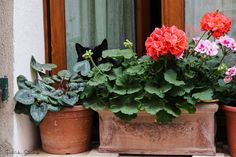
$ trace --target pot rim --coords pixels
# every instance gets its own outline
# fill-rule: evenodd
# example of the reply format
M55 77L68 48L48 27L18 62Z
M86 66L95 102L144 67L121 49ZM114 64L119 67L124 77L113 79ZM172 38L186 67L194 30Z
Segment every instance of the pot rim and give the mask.
M223 110L225 111L232 112L236 112L236 107L231 106L227 105L223 105Z
M59 111L62 112L67 112L80 111L85 110L89 110L91 109L86 109L83 105L82 103L79 103L74 106L72 107L64 107Z

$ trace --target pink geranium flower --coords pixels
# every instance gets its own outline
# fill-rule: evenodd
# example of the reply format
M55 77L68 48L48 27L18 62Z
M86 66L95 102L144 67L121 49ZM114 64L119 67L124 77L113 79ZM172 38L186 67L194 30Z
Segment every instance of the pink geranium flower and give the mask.
M216 43L214 42L212 42L208 40L203 40L204 39L200 40L200 41L195 49L196 52L197 50L197 52L205 54L209 56L214 56L218 54L218 47ZM195 40L199 40L195 38L194 40ZM196 41L194 42L198 43Z
M223 46L224 46L234 51L236 50L236 43L234 39L228 36L223 36L219 38L216 42Z
M231 82L232 81L232 77L231 76L227 76L224 78L224 82L227 83Z
M228 68L227 72L226 70L226 74L227 76L231 76L231 77L236 75L236 67L234 66L235 67Z

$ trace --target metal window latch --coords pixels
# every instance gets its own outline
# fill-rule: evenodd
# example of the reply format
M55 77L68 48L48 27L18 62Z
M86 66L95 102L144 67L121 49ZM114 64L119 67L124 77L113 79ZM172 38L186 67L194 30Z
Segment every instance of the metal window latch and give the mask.
M8 99L8 80L7 76L3 76L5 77L0 77L0 101L7 101Z

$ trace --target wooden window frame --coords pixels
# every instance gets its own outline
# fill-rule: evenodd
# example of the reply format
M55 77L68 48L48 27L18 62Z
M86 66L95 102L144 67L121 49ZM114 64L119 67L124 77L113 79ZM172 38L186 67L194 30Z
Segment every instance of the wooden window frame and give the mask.
M45 41L45 59L46 63L52 63L57 64L58 68L52 73L55 73L61 70L67 68L66 57L66 37L65 14L65 0L43 0L44 19ZM174 25L183 30L185 26L184 0L161 0L162 14L162 24L167 26ZM150 6L146 0L136 0L136 17L137 41L138 55L143 55L145 52L144 44L146 35L148 35L150 26L146 24L150 22L150 15L146 11L150 9L149 6Z

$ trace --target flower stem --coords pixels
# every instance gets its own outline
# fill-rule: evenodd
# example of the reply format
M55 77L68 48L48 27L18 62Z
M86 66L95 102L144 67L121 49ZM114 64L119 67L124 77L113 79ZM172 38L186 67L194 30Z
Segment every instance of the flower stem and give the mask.
M200 42L200 41L208 31L205 31L197 42L193 49L195 49L198 45Z
M97 66L93 60L94 59L90 56L89 55L89 59L94 67L99 71L99 73L103 74Z
M192 51L190 51L189 55L190 55L195 51L193 50L197 47L201 40L208 31L205 31L197 42L195 46L193 47Z

